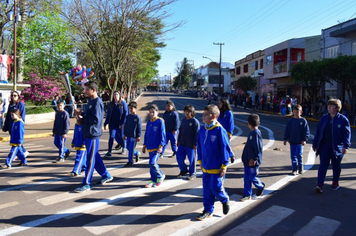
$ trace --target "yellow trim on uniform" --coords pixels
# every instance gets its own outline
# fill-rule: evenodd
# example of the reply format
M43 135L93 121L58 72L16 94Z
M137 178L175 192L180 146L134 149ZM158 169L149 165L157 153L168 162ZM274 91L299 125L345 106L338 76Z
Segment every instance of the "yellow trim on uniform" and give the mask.
M209 128L207 128L204 124L205 129L207 130L211 130L219 126L220 126L222 125L218 122L215 122L217 123L213 126Z
M207 170L202 167L202 171L205 173L212 174L219 174L220 170L221 169L213 169Z
M14 147L21 146L21 144L18 144L10 143L10 146L16 146Z
M86 146L84 145L81 146L83 147L75 147L75 150L86 150Z

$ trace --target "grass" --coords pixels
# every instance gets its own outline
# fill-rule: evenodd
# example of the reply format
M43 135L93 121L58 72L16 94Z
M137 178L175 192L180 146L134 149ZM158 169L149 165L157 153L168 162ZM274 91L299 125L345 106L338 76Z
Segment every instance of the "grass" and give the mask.
M46 105L39 106L35 106L31 101L25 101L25 104L26 114L37 114L53 112L54 111L52 107L51 108L51 103L50 101L46 103Z

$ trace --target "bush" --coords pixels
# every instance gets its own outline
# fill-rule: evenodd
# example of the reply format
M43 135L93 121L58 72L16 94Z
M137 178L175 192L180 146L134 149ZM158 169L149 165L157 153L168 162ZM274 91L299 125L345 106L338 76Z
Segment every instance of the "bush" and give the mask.
M40 78L38 74L35 72L31 72L27 81L26 82L31 85L31 87L24 89L22 93L23 96L25 101L30 101L37 106L45 105L48 101L52 101L53 100L55 95L59 95L60 96L65 94L66 93L62 83L60 82L56 79L52 77L48 77Z

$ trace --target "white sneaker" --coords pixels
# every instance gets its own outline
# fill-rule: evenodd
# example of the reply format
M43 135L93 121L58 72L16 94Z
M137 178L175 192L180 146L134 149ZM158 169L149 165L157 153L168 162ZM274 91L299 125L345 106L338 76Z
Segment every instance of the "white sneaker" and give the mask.
M25 153L24 153L25 158L26 157L30 154L27 150Z

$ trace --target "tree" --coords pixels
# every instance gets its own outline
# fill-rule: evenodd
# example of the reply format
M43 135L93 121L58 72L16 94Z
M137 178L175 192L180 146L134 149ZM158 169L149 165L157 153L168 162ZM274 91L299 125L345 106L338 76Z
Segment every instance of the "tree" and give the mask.
M67 33L70 30L60 17L59 13L48 8L45 11L38 14L27 22L26 28L19 30L19 34L26 36L18 38L19 49L24 53L25 57L24 61L26 66L23 68L25 73L29 73L33 68L37 69L39 74L43 76L57 75L58 71L67 69L72 66L71 57L71 53L73 49L73 45L70 38Z
M0 4L0 45L2 50L4 48L5 38L4 38L6 30L11 30L10 27L11 27L10 24L8 24L10 21L9 17L9 13L13 11L13 8L14 6L12 2L11 4L7 1L1 1Z
M236 84L237 88L241 89L246 95L247 93L247 91L255 89L255 88L257 84L256 80L254 79L250 76L241 76L236 82Z
M299 84L306 89L306 90L311 97L311 101L313 110L313 116L316 117L317 115L317 109L314 105L317 100L317 97L321 88L325 86L326 83L330 83L330 80L325 72L327 67L325 61L319 61L315 60L311 62L307 61L308 62L300 62L294 65L293 66L290 72L292 78L296 84Z
M178 74L174 81L173 87L178 87L182 89L187 88L188 88L189 84L190 79L191 80L192 67L193 66L188 63L188 59L186 58L184 58L182 62L181 62L176 63L176 71Z
M129 66L136 67L137 65L135 57L142 55L138 47L143 34L149 34L156 43L160 45L161 38L164 33L179 26L181 23L175 24L170 26L163 24L163 20L170 15L163 9L177 0L167 0L163 1L155 0L122 0L118 1L106 0L65 0L66 7L62 14L71 25L78 32L78 36L88 47L92 52L95 58L97 67L95 69L97 77L102 83L112 91L118 88L122 91L124 87L130 84L130 76L132 79L134 68L128 68ZM148 70L150 75L154 74L150 64ZM164 25L165 31L163 29L160 25ZM111 78L114 82L110 84Z
M343 90L342 100L345 101L345 96L344 91L346 91L350 100L351 108L351 121L355 120L356 96L356 56L352 55L339 55L337 58L325 59L326 67L326 72L329 77L342 84Z

